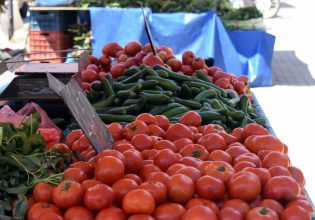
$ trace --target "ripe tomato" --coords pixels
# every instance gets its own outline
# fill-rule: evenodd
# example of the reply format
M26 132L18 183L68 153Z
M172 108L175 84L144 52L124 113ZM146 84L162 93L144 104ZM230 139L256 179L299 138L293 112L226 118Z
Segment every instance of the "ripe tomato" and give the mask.
M123 200L123 209L125 213L132 214L147 214L151 215L153 212L155 208L155 200L153 196L147 191L143 189L137 189L131 191L127 193Z
M297 205L302 207L303 208L310 214L312 214L314 212L314 208L313 207L310 203L309 201L302 199L296 199L298 200L293 200L286 205L286 208L292 206L297 206Z
M137 120L128 124L124 127L124 134L123 132L124 137L128 140L131 140L135 135L140 134L148 134L148 129L146 124L142 121Z
M225 131L223 132L219 132L219 133L224 139L226 143L226 145L229 145L237 142L238 141L237 138L232 135L227 133Z
M96 161L97 161L101 158L107 156L112 156L121 160L123 163L124 164L126 163L126 159L123 153L120 152L116 150L105 150L101 152L96 156Z
M168 129L171 124L169 120L166 116L162 115L157 115L153 116L155 117L157 124L157 125L165 131Z
M72 153L71 152L71 151L69 147L65 144L61 143L58 143L54 145L50 148L58 149L61 153L66 154Z
M36 220L40 218L40 216L49 213L54 213L60 215L61 213L60 209L56 206L53 204L43 202L40 202L33 204L30 208L28 212L28 220Z
M188 144L179 151L179 152L183 157L188 156L198 158L201 160L207 160L209 156L209 154L206 148L199 144Z
M132 144L128 143L121 143L114 145L114 150L121 152L121 153L127 150L132 149L136 149Z
M217 178L224 182L223 183L227 184L227 183L232 176L234 175L235 171L233 167L229 164L223 161L214 161L204 168L204 175L209 175L216 178Z
M142 121L148 125L157 125L157 121L155 117L155 116L152 115L148 113L143 113L139 114L136 118L136 120Z
M145 165L141 168L141 169L139 173L139 175L142 181L146 181L149 176L154 172L158 172L162 171L159 167L153 164L147 164Z
M217 150L225 150L227 145L223 137L216 133L210 133L212 134L207 134L203 136L198 140L198 144L202 145L203 146L207 149L209 153L212 153L212 151Z
M215 202L212 201L207 199L201 198L193 198L191 199L187 202L185 207L187 210L195 206L201 206L199 205L205 206L209 208L217 215L219 214L219 209Z
M173 124L168 128L166 132L165 137L168 140L173 141L177 140L181 138L187 138L193 141L194 140L194 136L192 131L190 130L188 126L178 123L174 123L176 124Z
M251 124L247 124L244 129L243 136L245 138L246 138L252 135L268 135L269 133L269 131L267 129L260 125L255 123L249 123Z
M70 207L75 206L80 204L83 198L84 190L81 185L80 183L72 181L65 180L59 184L54 188L52 196L53 202L59 207L65 209Z
M134 180L139 186L142 182L142 181L140 177L138 175L134 174L126 174L124 177L124 179L129 179Z
M85 207L91 210L99 211L110 206L113 203L114 199L114 192L111 187L108 186L104 184L99 184L97 185L92 187L87 190L86 191L84 197L84 203Z
M225 207L221 209L219 215L219 219L222 220L242 220L244 219L241 213L237 210L233 208L229 207Z
M264 192L263 193L266 199L267 198L274 199L279 201L282 200L289 201L297 199L300 193L300 188L298 184L292 177L286 176L275 176L270 179L266 184L264 188Z
M151 136L154 135L152 136L157 136L163 138L165 134L165 131L163 129L156 125L149 125L148 128L149 133L147 133Z
M251 150L252 152L257 154L260 150L270 150L275 151L284 152L284 146L282 142L276 137L271 135L261 135L256 137L255 137L253 141L254 148Z
M195 190L195 186L193 181L188 177L182 174L176 174L172 176L171 176L167 184L168 198L173 201L176 202L180 203L184 203L186 202L193 197Z
M150 181L142 183L139 187L139 189L143 189L146 190L151 193L155 200L155 204L160 204L164 203L167 199L167 190L166 186L163 183L159 182L155 182Z
M202 121L202 119L198 112L193 111L189 111L184 114L184 115L180 117L179 122L180 123L181 123L188 126L195 126L197 127L201 125Z
M181 205L177 203L166 203L157 207L154 212L153 217L157 220L166 220L170 219L175 220L181 220L185 212L185 208Z
M277 176L287 176L291 177L291 175L288 169L282 166L275 166L271 167L268 169L272 177Z
M249 152L244 146L237 145L233 145L235 146L230 147L224 151L227 153L231 156L233 160L238 156L246 153L250 153Z
M292 177L293 178L297 181L301 188L304 188L305 184L305 180L304 176L302 172L299 168L293 166L289 166L288 169Z
M84 190L85 191L92 187L96 185L101 184L101 182L97 180L93 179L89 179L84 181L81 183L81 185Z
M78 161L78 162L73 163L68 167L73 168L77 168L81 170L85 173L88 178L92 178L94 174L94 169L92 165L90 163L82 161Z
M182 168L178 170L175 174L182 174L192 179L194 183L197 182L197 181L202 175L201 171L198 169L194 167L188 166L183 168Z
M166 171L169 176L171 176L175 174L176 172L182 168L186 167L186 165L180 163L176 163L172 165L166 170L168 171Z
M243 142L244 138L243 132L244 134L244 129L240 127L238 127L234 129L233 130L231 134L236 138L238 142Z
M240 162L246 161L251 162L257 166L255 167L261 167L261 161L259 157L255 154L251 153L247 153L240 155L235 158L234 159L233 163L234 165Z
M276 212L273 210L266 207L257 207L253 208L248 212L246 216L246 220L279 220L279 218Z
M123 129L122 125L116 122L112 122L114 123L109 124L107 127L110 133L115 141L120 140L123 138Z
M122 202L125 195L129 192L133 190L138 188L138 183L133 180L124 178L125 179L120 179L115 182L112 186L112 188L114 192L115 196L115 200L114 200L117 205L120 205Z
M153 148L157 150L168 149L174 151L172 152L176 152L176 147L173 142L172 142L168 140L159 140L161 141L157 141L154 145Z
M35 202L45 202L50 203L52 200L52 193L54 189L55 188L51 185L47 183L41 182L40 182L36 184L33 190L33 198Z
M250 168L254 168L258 167L253 163L248 161L242 161L240 162L235 164L234 166L234 170L237 172L243 171L244 169L250 167Z
M123 178L124 174L125 167L122 161L114 157L110 156L106 156L101 158L96 162L94 173L95 179L100 181L105 184L110 185L112 184L119 179Z
M275 166L282 166L286 168L288 168L290 164L290 160L288 156L285 153L274 151L272 152L271 152L265 156L262 162L262 167L267 168L269 168Z
M281 220L294 220L298 219L299 220L309 220L311 219L311 215L307 213L307 211L305 209L298 205L295 205L288 207L284 209L284 210L281 214Z
M273 210L280 216L281 212L282 214L283 208L283 207L281 203L276 200L270 199L265 199L261 201L258 205L260 207L265 207Z
M208 124L207 126L206 124L202 131L203 135L214 133L219 133L219 131L220 131L224 132L225 130L221 125L215 124Z
M137 215L133 215L128 218L128 220L155 220L152 216L144 214L135 214Z
M223 208L228 207L238 210L241 214L245 217L245 216L250 209L250 208L249 204L242 200L238 199L230 199L226 201L225 201L223 205Z
M88 178L85 172L82 170L78 168L69 168L64 171L64 179L72 180L77 182L79 183L83 182L83 181L88 179Z
M199 196L199 197L207 199L218 199L223 198L223 197L225 193L225 186L223 182L219 179L215 178L211 176L201 176L196 183L196 191Z
M143 158L140 152L136 150L127 150L123 152L124 157L126 158L125 167L125 172L128 173L138 173L141 168L142 168L143 164Z
M69 147L71 148L74 142L78 140L83 134L83 131L80 129L75 129L77 130L72 130L66 138L65 144Z
M272 177L268 169L262 168L255 168L251 167L247 167L243 169L243 171L250 172L254 173L255 174L259 177L262 188L263 188L270 178Z
M176 140L173 142L176 148L176 152L178 152L186 146L186 145L193 144L193 143L190 139L186 138L183 138Z
M157 153L154 158L154 164L160 168L161 170L166 171L169 167L177 162L177 158L175 154L172 150L167 149L163 149L158 152Z
M155 156L158 151L157 149L151 149L149 150L143 150L141 153L142 156L144 160L153 160Z
M64 220L62 216L58 214L51 212L53 213L47 213L42 215L37 219L40 220Z
M214 161L210 161L209 160L205 161L202 161L197 168L202 172L203 175L205 173L205 169L208 165L212 163Z
M153 145L153 141L151 137L149 135L145 134L136 134L138 135L134 135L131 140L131 144L139 151L141 152L141 151L149 149L152 149Z
M159 182L164 184L165 186L169 180L170 176L167 173L163 172L154 172L152 173L147 177L146 181L149 182Z
M228 190L232 198L241 199L248 202L253 200L259 195L261 191L261 187L260 180L256 174L249 172L241 171L232 176L228 184ZM249 185L250 186L250 190L248 190Z
M228 162L226 163L232 164L232 160L233 161L231 156L226 152L222 150L216 150L212 151L208 158L208 160L213 161L221 161Z
M96 215L95 220L103 220L107 219L114 220L126 220L126 217L122 209L114 207L110 207L102 210Z
M80 153L83 152L83 151L88 149L91 145L87 137L83 134L74 144L73 142L72 149L74 151L76 151Z
M94 220L94 216L92 212L88 209L84 207L80 206L73 206L66 210L63 217L64 217L64 220Z
M217 220L217 218L215 214L211 209L206 206L199 205L201 206L195 206L191 208L185 212L182 218L182 220L197 220L202 219L213 220Z
M178 162L187 166L191 166L196 168L200 167L199 166L203 161L200 160L200 159L192 157L183 157L179 159Z

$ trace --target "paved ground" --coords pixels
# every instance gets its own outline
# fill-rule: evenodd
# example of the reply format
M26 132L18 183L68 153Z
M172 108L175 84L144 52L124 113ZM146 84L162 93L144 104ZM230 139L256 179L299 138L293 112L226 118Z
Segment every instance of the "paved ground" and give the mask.
M273 87L255 88L252 89L270 122L276 134L289 148L289 154L293 164L303 170L306 180L306 189L314 203L315 200L315 173L314 169L315 165L315 131L314 127L315 123L315 53L315 45L314 41L315 37L315 27L314 23L315 17L314 9L315 5L315 1L307 0L283 0L279 13L277 18L270 19L266 19L267 32L276 36L275 48L272 66L273 78Z

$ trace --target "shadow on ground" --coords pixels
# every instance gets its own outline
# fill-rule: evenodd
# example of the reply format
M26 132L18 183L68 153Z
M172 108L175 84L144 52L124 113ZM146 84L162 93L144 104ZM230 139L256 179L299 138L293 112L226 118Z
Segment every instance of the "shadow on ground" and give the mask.
M294 51L274 51L272 63L272 75L273 85L281 85L308 86L315 85L315 80L312 76L310 72L307 64L299 60Z

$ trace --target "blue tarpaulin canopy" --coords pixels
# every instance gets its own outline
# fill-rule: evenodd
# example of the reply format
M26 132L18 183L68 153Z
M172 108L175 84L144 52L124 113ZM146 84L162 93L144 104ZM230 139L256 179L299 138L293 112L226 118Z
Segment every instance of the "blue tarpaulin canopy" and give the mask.
M209 58L214 58L214 65L220 67L225 71L239 76L243 74L248 75L252 86L268 86L272 85L271 76L271 62L275 37L263 31L234 31L228 32L215 12L211 11L198 14L181 12L177 13L152 13L151 10L146 8L145 13L155 42L157 46L170 46L174 51L178 59L184 51L189 50L194 51L198 57ZM123 46L130 41L137 40L144 44L149 42L148 41L145 31L143 18L141 9L109 8L92 7L90 9L92 34L93 38L92 45L92 53L96 56L100 56L102 46L109 42L115 41Z

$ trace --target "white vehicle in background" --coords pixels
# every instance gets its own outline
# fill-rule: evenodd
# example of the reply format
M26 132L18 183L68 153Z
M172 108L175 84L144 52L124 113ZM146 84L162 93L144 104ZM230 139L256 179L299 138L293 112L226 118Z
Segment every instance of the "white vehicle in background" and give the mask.
M276 17L278 12L280 8L280 0L230 0L234 8L238 8L251 7L255 5L260 12L262 13L264 18L271 18Z

